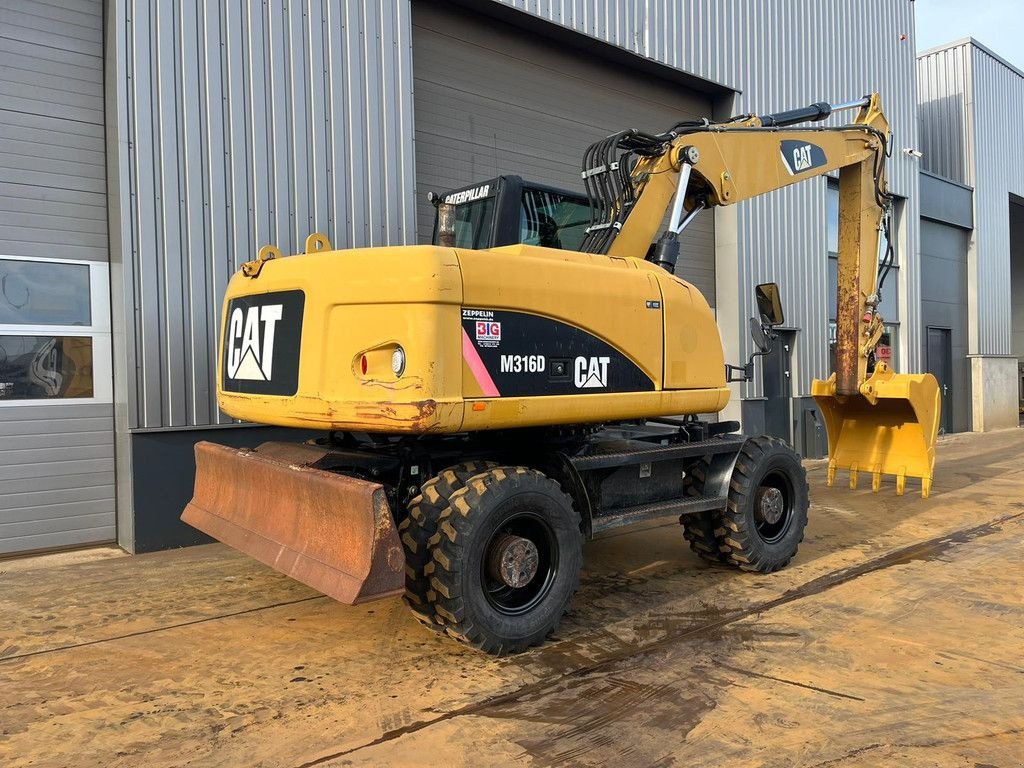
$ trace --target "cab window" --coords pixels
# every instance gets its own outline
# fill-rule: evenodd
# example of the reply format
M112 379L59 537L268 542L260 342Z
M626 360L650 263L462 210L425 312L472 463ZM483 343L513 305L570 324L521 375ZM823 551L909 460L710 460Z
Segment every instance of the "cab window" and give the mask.
M482 249L490 247L491 230L493 225L493 213L495 197L491 196L455 206L455 247L470 249ZM439 241L437 216L435 215L432 243L437 245Z
M549 190L524 188L522 198L520 221L520 243L569 250L579 250L591 218L591 209L585 199Z

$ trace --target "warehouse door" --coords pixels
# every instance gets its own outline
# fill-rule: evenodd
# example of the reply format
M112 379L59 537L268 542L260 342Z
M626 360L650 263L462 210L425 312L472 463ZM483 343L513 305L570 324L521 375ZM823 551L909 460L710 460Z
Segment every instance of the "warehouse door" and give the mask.
M431 3L413 2L413 58L417 188L417 228L420 241L430 241L434 211L425 198L427 192L441 192L505 174L519 175L526 180L582 192L580 175L582 154L590 143L616 131L632 127L653 132L664 131L679 121L712 116L710 96L690 91L683 86L604 62L593 54L577 50L486 17ZM714 216L709 213L700 214L684 235L677 274L696 285L714 306Z
M0 555L110 541L115 538L113 417L104 135L102 4L99 0L66 3L0 0Z
M940 434L946 434L952 431L951 408L952 368L951 334L950 329L928 327L927 332L927 345L926 350L928 371L934 375L938 383L942 397L940 428Z
M967 319L968 315L967 272L967 252L970 233L965 229L928 219L922 218L920 228L922 325L926 328L945 329L950 352L948 367L941 356L932 356L932 342L938 343L938 337L933 338L930 331L925 340L928 353L928 371L937 376L944 374L949 391L943 402L943 423L947 432L965 431L969 428L970 390L970 369L967 354ZM942 369L932 368L933 358Z

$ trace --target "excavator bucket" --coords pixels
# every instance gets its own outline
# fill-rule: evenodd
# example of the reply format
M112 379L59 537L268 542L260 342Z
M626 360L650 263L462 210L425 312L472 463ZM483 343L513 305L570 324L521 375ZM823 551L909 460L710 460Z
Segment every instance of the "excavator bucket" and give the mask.
M267 442L255 450L231 448L203 441L195 445L196 473L194 496L183 512L181 520L267 565L343 603L355 604L402 593L404 586L404 554L382 485L318 469L314 465L328 453L312 445Z
M903 495L907 476L922 478L922 497L927 498L931 488L941 404L937 380L931 374L896 374L880 363L874 373L861 388L862 395L840 396L835 393L835 375L827 381L816 380L812 384L812 394L823 414L827 426L829 449L828 486L833 484L837 469L848 469L851 489L856 489L859 473L871 473L873 491L879 491L882 475L895 475L897 495Z

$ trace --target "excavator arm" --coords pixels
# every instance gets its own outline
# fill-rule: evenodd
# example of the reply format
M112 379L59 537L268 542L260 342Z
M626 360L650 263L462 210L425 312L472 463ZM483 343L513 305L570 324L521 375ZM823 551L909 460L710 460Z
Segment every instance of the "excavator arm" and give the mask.
M927 496L931 482L940 408L938 384L931 375L896 375L882 362L870 369L869 362L883 330L878 280L891 263L891 251L879 262L880 233L889 229L891 201L884 178L889 126L876 93L864 99L835 107L822 103L776 115L744 116L720 123L685 123L657 136L628 130L593 144L585 155L583 176L595 215L582 249L620 257L649 258L673 273L679 252L679 234L702 209L734 204L811 178L839 172L839 228L836 371L828 381L814 381L811 390L823 412L830 436L830 484L839 468L849 469L853 488L860 470L871 471L876 491L882 474L894 474L901 494L907 476L922 477L922 493ZM799 123L819 121L843 109L858 109L854 122L843 126L795 127Z

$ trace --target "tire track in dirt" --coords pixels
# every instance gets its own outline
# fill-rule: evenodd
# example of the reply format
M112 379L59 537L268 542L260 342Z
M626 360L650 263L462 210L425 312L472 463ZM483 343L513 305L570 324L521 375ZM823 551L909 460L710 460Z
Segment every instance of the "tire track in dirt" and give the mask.
M229 618L255 613L261 611L318 600L328 600L327 596L319 594L293 600L280 602L193 620L136 631L117 636L64 645L20 654L9 651L10 646L6 649L0 649L0 664L13 661L87 647L100 645L125 639L133 638L185 627L193 626Z
M1024 512L1016 512L976 525L902 547L859 564L840 569L813 579L774 598L722 616L716 620L667 635L640 647L623 648L609 653L595 662L522 686L511 691L441 713L437 717L413 722L391 730L364 744L322 756L300 764L294 768L312 768L423 730L437 724L461 717L488 714L488 710L500 708L554 689L567 681L599 673L624 660L634 660L684 640L719 631L732 624L808 597L812 597L870 574L915 561L934 559L953 548L1001 531L1004 525L1024 517Z

